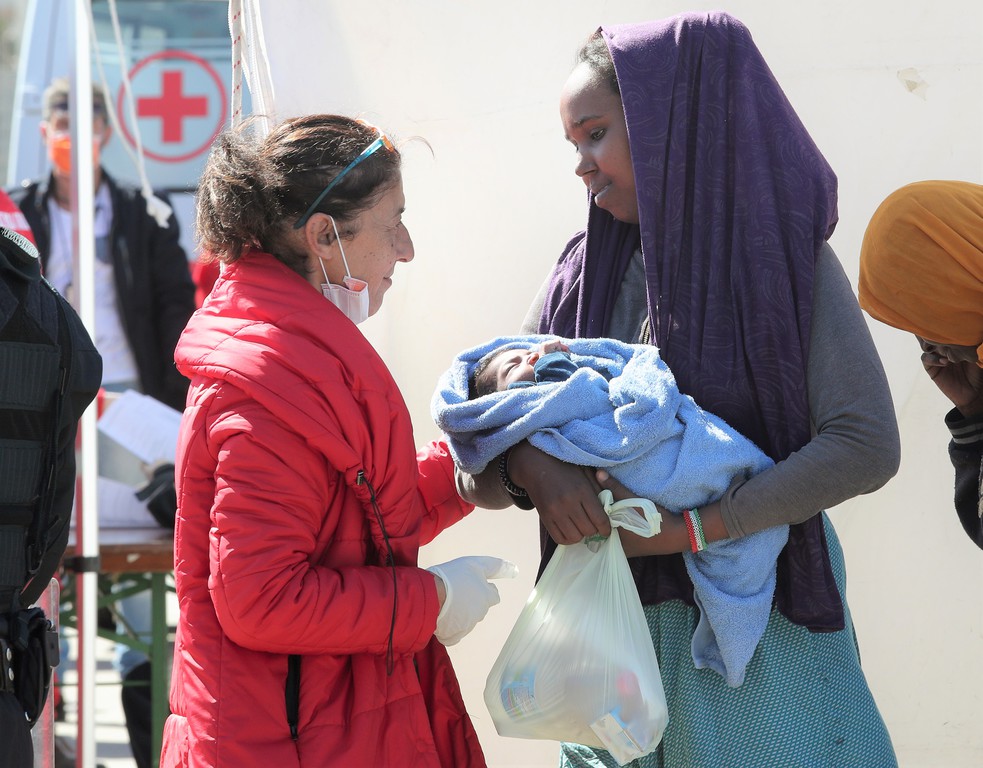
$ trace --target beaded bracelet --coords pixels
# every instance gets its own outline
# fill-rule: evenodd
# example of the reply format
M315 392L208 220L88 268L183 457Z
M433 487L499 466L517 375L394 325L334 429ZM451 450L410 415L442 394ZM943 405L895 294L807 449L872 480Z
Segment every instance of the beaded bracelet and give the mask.
M515 497L528 497L528 492L523 488L515 484L510 477L508 473L508 460L511 449L507 449L501 456L499 460L499 475L502 485L509 494Z
M697 507L690 510L684 510L683 515L686 525L690 543L691 551L695 553L702 551L707 548L707 544Z

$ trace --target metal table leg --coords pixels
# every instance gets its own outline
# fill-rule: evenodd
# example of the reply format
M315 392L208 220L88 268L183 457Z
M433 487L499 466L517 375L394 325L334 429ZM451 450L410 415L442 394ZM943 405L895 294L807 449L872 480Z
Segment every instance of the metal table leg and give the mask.
M168 632L166 610L166 573L151 573L151 582L153 632L151 646L151 667L152 731L151 754L154 765L159 765L164 723L169 713L168 703L169 687L167 648Z

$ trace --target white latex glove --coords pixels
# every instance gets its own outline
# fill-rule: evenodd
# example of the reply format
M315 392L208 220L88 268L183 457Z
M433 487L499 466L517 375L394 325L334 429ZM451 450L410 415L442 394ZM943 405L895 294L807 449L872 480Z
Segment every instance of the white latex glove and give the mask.
M446 646L454 645L470 632L485 616L490 608L501 601L496 585L489 583L489 579L514 578L519 571L513 562L494 557L482 556L469 556L459 558L427 569L441 579L445 586L446 596L438 617L435 633L436 638Z

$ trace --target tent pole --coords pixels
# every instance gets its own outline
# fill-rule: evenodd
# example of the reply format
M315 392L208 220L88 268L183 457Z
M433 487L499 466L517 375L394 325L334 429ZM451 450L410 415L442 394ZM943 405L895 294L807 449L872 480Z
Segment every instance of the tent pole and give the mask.
M97 458L96 409L88 408L81 419L81 501L76 510L77 553L83 566L76 578L78 637L78 722L76 764L79 768L95 766L95 644L97 628L98 523L97 504ZM92 78L87 0L74 0L74 61L70 102L72 134L72 164L74 180L72 195L74 296L79 314L90 335L95 339L94 249L94 190Z

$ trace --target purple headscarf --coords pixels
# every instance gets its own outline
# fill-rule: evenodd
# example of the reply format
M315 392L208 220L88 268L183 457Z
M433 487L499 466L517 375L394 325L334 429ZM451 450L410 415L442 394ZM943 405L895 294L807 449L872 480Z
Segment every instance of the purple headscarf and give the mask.
M675 375L680 389L756 442L776 462L806 444L811 437L806 382L815 258L832 231L837 220L835 175L811 139L742 23L720 12L684 14L655 22L601 28L615 66L626 118L639 210L639 225L621 223L590 201L587 231L572 239L554 270L539 331L570 337L605 336L622 277L640 241L644 260L652 338ZM777 605L789 619L819 632L843 628L843 610L831 569L821 520L819 515L791 530L789 543L779 559ZM643 603L679 598L692 603L691 589L678 556L641 558L631 561Z

